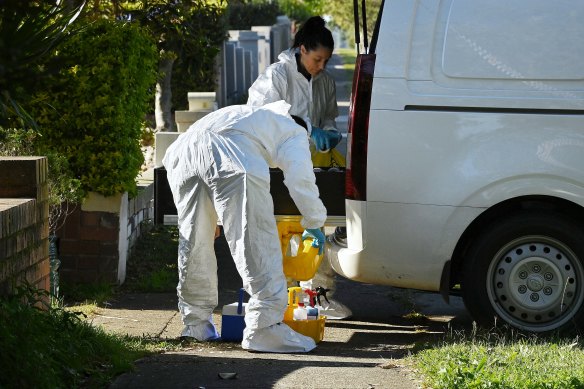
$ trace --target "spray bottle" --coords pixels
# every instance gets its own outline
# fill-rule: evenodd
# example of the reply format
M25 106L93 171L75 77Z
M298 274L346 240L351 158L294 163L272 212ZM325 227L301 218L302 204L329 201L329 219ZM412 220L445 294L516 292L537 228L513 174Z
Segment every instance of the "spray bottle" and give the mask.
M306 294L308 298L307 313L307 320L317 320L319 316L319 309L315 306L316 302L317 292L314 290L308 289L304 289L304 293Z

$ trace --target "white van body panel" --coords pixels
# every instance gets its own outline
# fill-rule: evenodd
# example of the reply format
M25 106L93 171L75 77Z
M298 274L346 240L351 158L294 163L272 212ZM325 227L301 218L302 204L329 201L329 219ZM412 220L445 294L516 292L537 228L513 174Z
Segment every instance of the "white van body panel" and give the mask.
M584 170L575 168L582 165L584 153L584 116L574 115L558 115L467 112L431 112L376 110L371 112L370 123L375 123L375 132L371 127L368 143L367 202L407 203L446 206L466 206L487 208L498 202L519 195L524 184L514 182L527 180L533 183L528 194L556 196L570 200L584 206L583 192Z
M450 257L453 247L444 246L442 242L453 242L460 236L470 221L481 213L483 209L468 207L449 207L413 204L367 202L366 214L359 214L360 218L367 221L367 245L363 248L356 250L350 242L347 248L338 248L336 255L329 255L333 269L344 277L363 282L424 290L439 291L440 278L444 264ZM360 233L348 229L347 236L352 237Z
M507 0L444 0L396 1L386 0L377 44L367 145L367 201L347 200L347 248L336 247L336 255L330 256L332 267L340 274L359 281L435 291L439 290L442 272L462 235L476 218L491 207L507 200L523 196L544 196L561 198L584 207L584 114L568 110L584 110L584 1Z
M434 105L468 107L535 108L546 109L584 109L584 69L581 65L584 54L584 6L581 0L576 1L516 0L509 2L502 0L487 1L483 0L386 1L376 52L375 83L371 109L403 109L408 105Z

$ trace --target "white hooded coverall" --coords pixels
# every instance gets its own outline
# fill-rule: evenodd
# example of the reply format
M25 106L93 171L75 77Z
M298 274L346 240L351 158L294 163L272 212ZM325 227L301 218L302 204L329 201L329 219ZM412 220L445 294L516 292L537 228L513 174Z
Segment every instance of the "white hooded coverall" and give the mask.
M279 61L269 66L256 80L248 90L248 105L259 106L283 99L291 105L290 113L305 119L310 132L312 125L327 130L337 130L335 118L339 115L336 94L336 85L332 76L324 69L309 81L298 70L295 54L300 50L292 48L282 52L278 57ZM334 272L328 261L323 261L313 280L305 286L321 286L329 290L329 295L333 295L336 289L336 283L334 277ZM331 304L325 306L326 314L329 319L339 319L351 316L351 312L349 308L330 298ZM310 148L313 155L318 153L311 142Z
M326 210L320 199L311 162L306 130L294 122L288 114L289 104L280 101L261 107L253 107L245 105L227 107L211 113L195 123L168 148L163 161L178 213L179 237L179 283L177 289L183 323L187 326L200 326L210 321L211 313L218 303L217 266L214 248L214 234L217 221L221 221L227 241L245 290L250 296L245 317L246 333L271 326L282 321L287 304L287 285L282 266L282 257L270 189L269 167L278 167L283 171L286 185L292 198L303 216L301 223L304 228L320 228L326 220Z
M291 105L290 114L303 118L306 122L310 131L312 125L326 130L337 129L335 120L339 113L337 103L335 82L331 75L325 69L308 81L298 70L295 55L299 49L289 49L281 53L278 57L279 61L269 66L256 80L248 90L248 105L261 106L279 100L284 100Z

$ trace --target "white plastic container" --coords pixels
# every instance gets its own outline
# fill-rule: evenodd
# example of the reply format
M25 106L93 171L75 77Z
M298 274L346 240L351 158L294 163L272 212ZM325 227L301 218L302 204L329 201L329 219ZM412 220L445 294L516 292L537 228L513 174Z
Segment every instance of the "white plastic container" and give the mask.
M293 316L293 320L307 320L307 310L304 306L304 303L298 302L298 307L294 309Z

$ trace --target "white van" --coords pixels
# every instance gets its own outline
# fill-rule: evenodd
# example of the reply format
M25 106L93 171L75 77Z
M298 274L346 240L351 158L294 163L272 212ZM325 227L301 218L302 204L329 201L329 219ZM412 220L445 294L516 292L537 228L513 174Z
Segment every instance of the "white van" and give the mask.
M346 183L346 237L331 235L328 252L334 271L345 277L362 282L440 292L446 297L459 287L466 306L478 323L489 326L496 319L523 330L539 332L582 327L584 323L584 0L387 0L382 4L369 53L357 56L349 120Z

